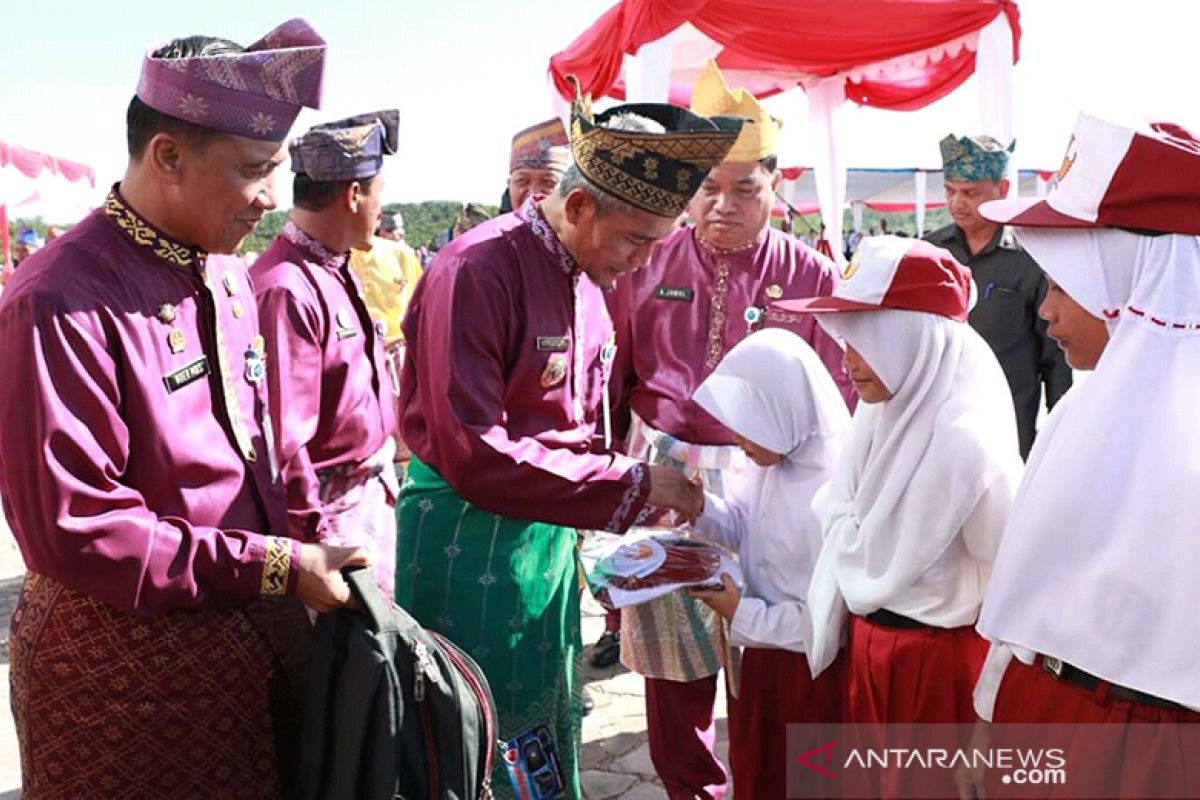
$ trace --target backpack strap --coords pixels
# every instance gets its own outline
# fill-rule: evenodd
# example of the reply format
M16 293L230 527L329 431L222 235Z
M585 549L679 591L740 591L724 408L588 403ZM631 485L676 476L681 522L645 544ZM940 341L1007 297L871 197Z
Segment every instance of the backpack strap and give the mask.
M342 576L346 581L359 608L371 621L374 629L377 633L395 632L399 630L394 616L392 607L380 590L374 580L370 569L360 566L351 566L341 569Z

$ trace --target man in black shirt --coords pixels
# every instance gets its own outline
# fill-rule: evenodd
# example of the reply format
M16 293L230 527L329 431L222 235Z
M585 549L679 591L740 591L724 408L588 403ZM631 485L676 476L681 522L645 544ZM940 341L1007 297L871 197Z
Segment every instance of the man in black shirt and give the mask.
M1036 424L1042 392L1050 409L1072 384L1072 374L1057 344L1046 334L1046 323L1035 313L1046 292L1046 279L1035 261L1019 246L1009 230L978 215L979 204L1006 196L1010 182L1004 177L1011 148L988 136L954 138L952 134L941 141L947 208L955 222L927 235L926 240L950 251L962 263L970 267L978 290L978 300L968 321L992 348L1009 382L1017 417L1021 456L1026 458L1036 436Z

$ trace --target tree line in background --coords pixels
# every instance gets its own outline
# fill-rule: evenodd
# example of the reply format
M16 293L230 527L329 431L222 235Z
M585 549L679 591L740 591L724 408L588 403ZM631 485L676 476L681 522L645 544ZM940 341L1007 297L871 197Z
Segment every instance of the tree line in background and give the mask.
M432 248L438 236L450 228L464 205L454 201L426 201L419 203L394 203L385 205L384 210L390 213L399 213L404 217L407 242L414 247L426 246ZM246 238L241 248L241 252L262 252L281 231L288 215L288 211L276 210L267 213L256 229ZM886 220L890 232L913 234L915 227L913 215L909 213L878 212L868 208L863 210L865 232L881 232L881 221ZM10 240L21 231L31 228L44 238L47 227L53 224L65 231L70 224L48 223L40 217L11 219L9 223ZM820 219L817 214L798 216L793 232L800 237L820 229ZM934 230L949 223L951 218L944 208L926 212L925 232ZM847 210L842 227L848 232L852 229L852 216ZM497 206L484 206L493 217L499 211Z
M385 213L400 213L405 221L406 241L413 247L427 246L431 247L438 235L452 226L463 205L453 201L427 201L420 203L391 203L384 206ZM281 231L290 212L278 210L268 212L258 226L244 241L240 249L241 252L262 252ZM496 206L484 207L494 216L498 210Z
M864 207L863 220L864 233L869 234L882 232L881 222L886 221L889 233L915 236L915 219L913 214L908 212L880 212ZM794 225L794 235L801 236L819 233L821 222L820 216L816 214L799 215ZM928 233L951 223L952 219L944 208L927 210L923 230ZM843 216L843 235L848 234L853 228L852 214L848 209ZM776 220L777 224L782 226L782 221Z

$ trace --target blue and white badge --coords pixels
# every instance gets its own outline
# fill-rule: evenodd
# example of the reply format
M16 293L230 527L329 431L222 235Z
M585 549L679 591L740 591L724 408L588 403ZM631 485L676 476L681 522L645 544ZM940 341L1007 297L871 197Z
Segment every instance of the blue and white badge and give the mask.
M617 348L616 344L610 341L603 346L600 353L600 357L601 363L606 364L612 363L615 358L617 352Z
M385 336L387 332L387 325L386 321L382 320L376 320L374 325L376 334L381 338Z
M763 309L755 306L750 306L745 311L743 315L748 327L748 331L752 331L754 327L762 322L764 315Z
M265 341L261 335L256 335L245 352L245 376L247 381L253 384L261 382L265 377L266 371L265 360Z
M246 356L246 380L256 384L262 381L265 377L266 372L265 361L262 357L253 351L247 351Z

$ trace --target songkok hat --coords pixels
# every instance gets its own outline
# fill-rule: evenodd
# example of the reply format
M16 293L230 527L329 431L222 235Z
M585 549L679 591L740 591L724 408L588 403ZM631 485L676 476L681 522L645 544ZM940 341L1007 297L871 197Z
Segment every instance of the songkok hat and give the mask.
M638 208L657 215L674 218L682 214L708 172L722 162L738 138L744 121L730 117L707 118L670 104L625 104L593 116L589 97L585 99L574 76L568 76L576 91L572 112L571 149L576 164L584 176L599 189ZM666 132L655 133L607 128L604 124L621 115L634 115L659 123Z
M1045 198L1025 198L981 203L980 214L989 220L1018 226L1081 228L1118 227L1140 232L1200 235L1200 138L1176 123L1162 122L1125 126L1080 113L1063 162Z
M395 109L387 109L318 125L290 143L291 171L304 174L315 181L348 181L367 178L376 175L381 169L384 156L394 154L398 146L399 111Z
M754 95L743 88L738 88L731 91L715 61L709 60L699 77L693 90L690 111L705 117L722 115L742 118L746 121L737 140L724 161L731 163L743 163L759 161L776 153L781 122L763 109Z
M779 302L773 305L790 312L824 313L874 311L886 308L911 310L939 315L964 323L974 302L974 287L969 269L958 262L949 251L922 240L889 235L864 238L832 295Z
M570 163L569 140L561 121L556 117L521 130L513 136L510 159L510 173L518 169L551 169L562 173Z
M163 45L155 45L145 55L136 95L143 103L164 114L210 129L266 141L283 142L301 107L319 108L327 44L306 21L294 18L282 24L241 52L179 58L157 58L152 54Z
M993 137L985 135L966 137L956 137L950 134L940 142L944 176L944 180L969 182L984 181L997 181L1005 178L1009 156L1015 147L1015 140L1006 146Z

